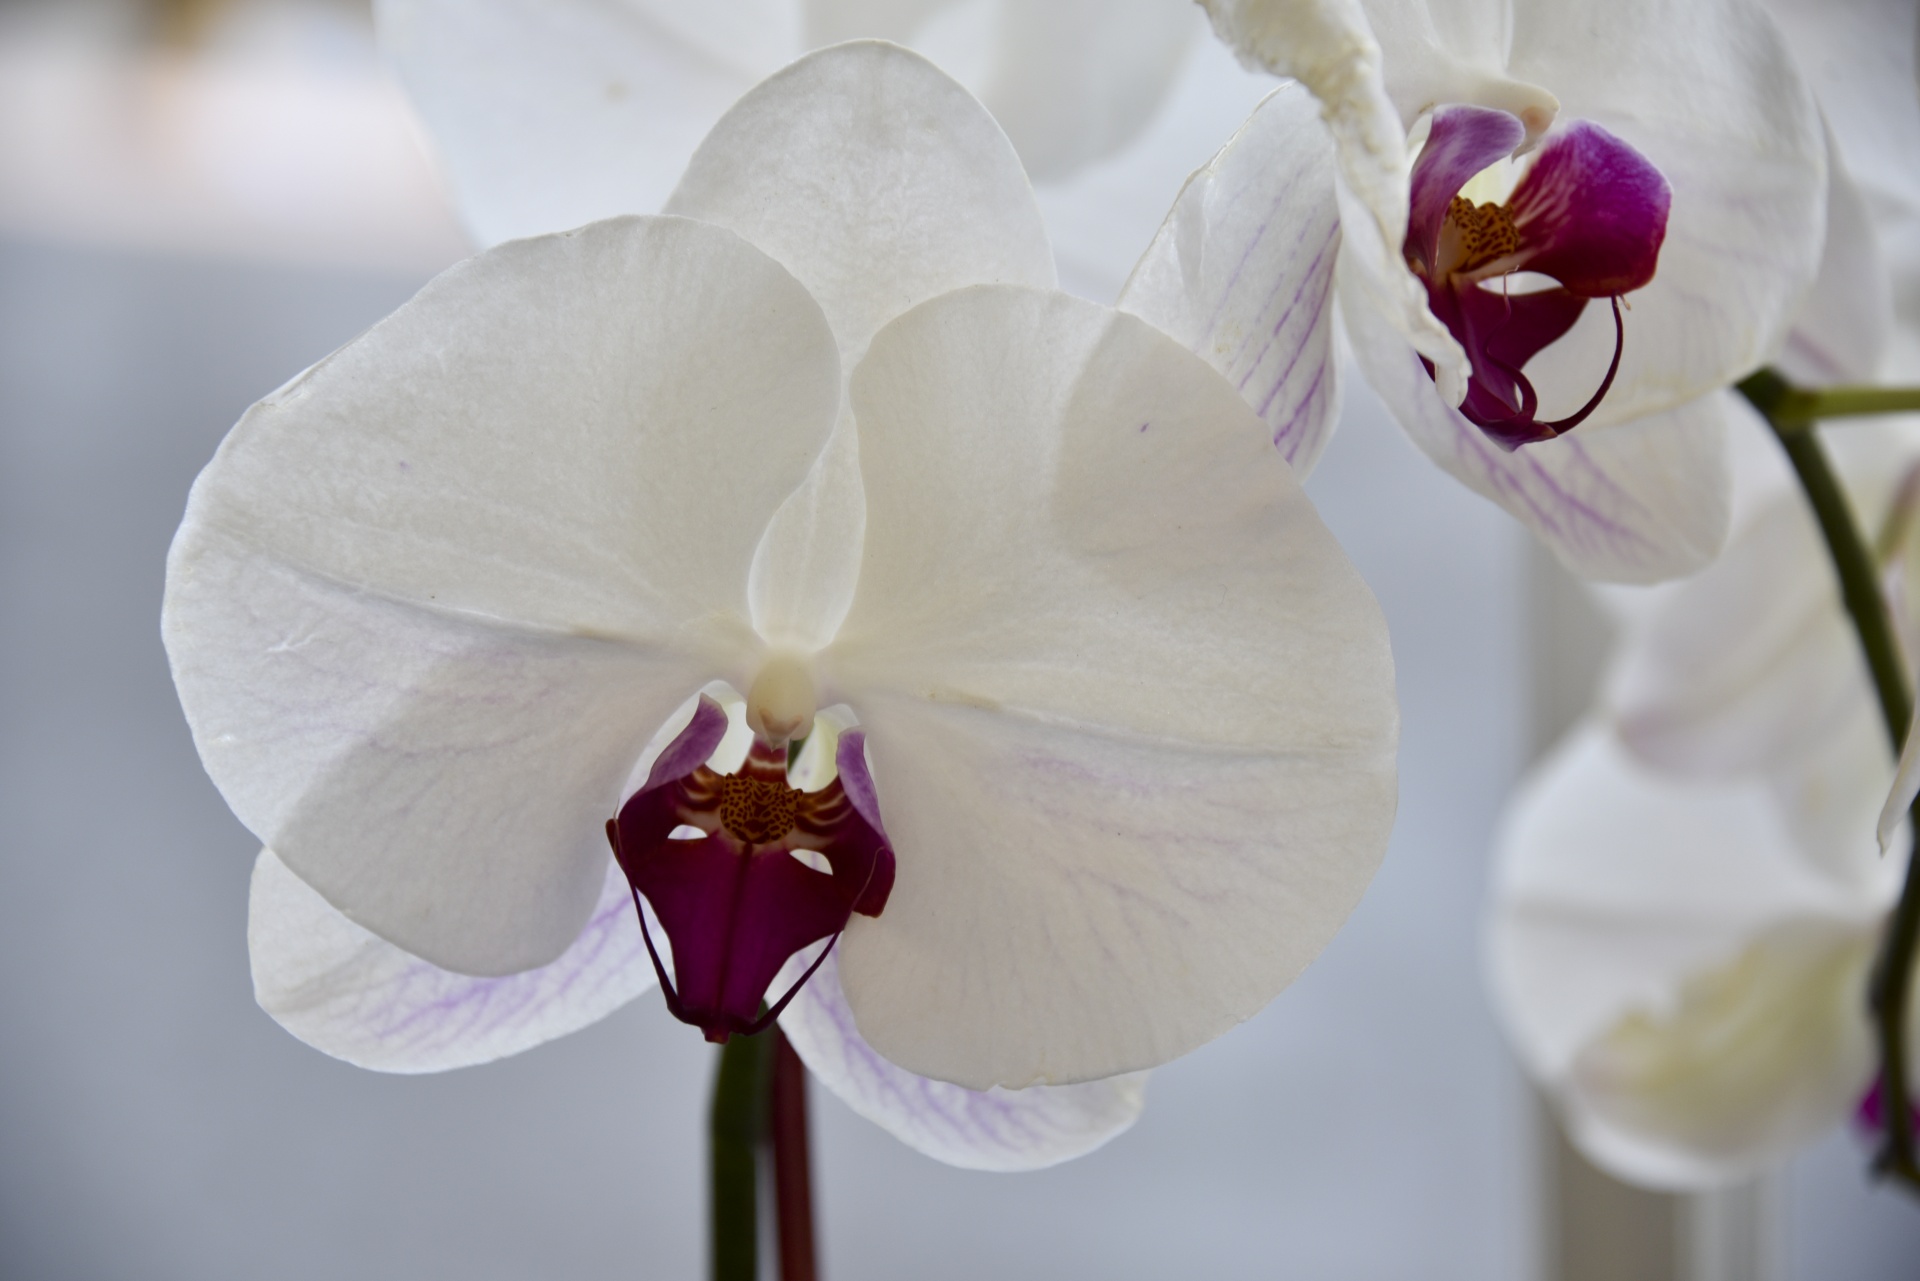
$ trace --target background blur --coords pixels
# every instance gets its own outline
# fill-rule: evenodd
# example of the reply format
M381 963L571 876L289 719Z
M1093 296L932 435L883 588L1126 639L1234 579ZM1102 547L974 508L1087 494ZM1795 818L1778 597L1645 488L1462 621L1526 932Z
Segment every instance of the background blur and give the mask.
M165 550L193 476L246 405L372 322L466 250L402 97L378 68L364 5L338 0L9 3L0 3L0 943L0 1278L10 1281L332 1278L693 1278L702 1274L703 1114L712 1051L648 997L583 1033L496 1065L423 1079L366 1074L300 1046L253 1005L243 933L253 844L201 772L171 690L157 627ZM1382 601L1393 631L1405 720L1400 819L1386 868L1351 923L1305 978L1242 1029L1155 1074L1138 1128L1089 1158L1035 1175L956 1172L918 1156L815 1090L816 1159L825 1269L833 1278L1271 1277L1499 1280L1577 1276L1568 1243L1601 1239L1639 1261L1603 1275L1708 1281L1909 1278L1920 1255L1920 1208L1867 1188L1862 1144L1837 1134L1781 1177L1715 1208L1656 1202L1608 1219L1606 1192L1585 1192L1504 1051L1480 987L1477 936L1489 832L1510 780L1580 698L1597 626L1507 520L1419 458L1355 379L1346 420L1308 489ZM1731 1212L1762 1249L1736 1259L1700 1245Z

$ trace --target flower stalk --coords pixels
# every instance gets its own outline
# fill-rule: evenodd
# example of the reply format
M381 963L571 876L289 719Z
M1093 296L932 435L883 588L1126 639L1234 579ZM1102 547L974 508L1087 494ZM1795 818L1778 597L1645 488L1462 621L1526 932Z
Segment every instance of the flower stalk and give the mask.
M780 1281L815 1281L817 1273L804 1065L777 1026L762 1034L733 1036L721 1047L717 1061L709 1118L710 1162L710 1275L714 1281L755 1281L758 1275L759 1159L764 1148L771 1164Z
M733 1036L719 1049L709 1115L710 1275L713 1281L756 1281L758 1266L757 1152L764 1127L769 1038L758 1036Z
M1838 388L1815 390L1794 387L1774 371L1763 369L1739 384L1738 389L1768 421L1784 449L1816 517L1840 582L1843 600L1867 661L1895 757L1899 757L1911 722L1912 696L1871 550L1813 426L1823 418L1920 409L1920 388ZM1907 1060L1907 1018L1916 946L1920 944L1920 860L1910 861L1900 898L1883 934L1867 995L1880 1051L1885 1130L1875 1169L1920 1193L1920 1161L1916 1161ZM1915 802L1911 825L1920 832L1920 802Z

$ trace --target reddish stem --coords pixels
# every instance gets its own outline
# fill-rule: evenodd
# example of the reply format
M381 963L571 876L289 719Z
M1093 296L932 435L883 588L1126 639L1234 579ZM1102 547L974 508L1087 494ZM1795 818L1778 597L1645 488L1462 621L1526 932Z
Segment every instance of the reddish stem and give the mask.
M807 1077L804 1065L777 1027L769 1033L774 1037L773 1069L770 1075L769 1123L775 1190L777 1233L781 1281L816 1281L817 1271L812 1205L810 1153L806 1099Z

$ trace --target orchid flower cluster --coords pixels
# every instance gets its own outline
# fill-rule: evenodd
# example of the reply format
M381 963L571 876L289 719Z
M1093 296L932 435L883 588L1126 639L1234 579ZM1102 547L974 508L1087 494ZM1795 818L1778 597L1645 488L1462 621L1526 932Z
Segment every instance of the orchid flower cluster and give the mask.
M1369 884L1393 822L1397 709L1381 611L1301 490L1340 416L1340 343L1418 446L1590 579L1638 585L1697 575L1638 612L1604 711L1522 795L1506 840L1493 947L1499 990L1524 1059L1566 1101L1576 1135L1621 1168L1669 1182L1770 1160L1859 1098L1872 1072L1861 977L1901 875L1870 838L1894 772L1810 519L1777 477L1756 506L1736 464L1751 426L1733 385L1766 362L1863 379L1890 309L1851 230L1874 225L1775 20L1745 0L1668 7L1601 1L1209 0L1214 28L1248 64L1285 78L1180 188L1111 306L1062 293L1035 177L1065 180L1150 133L1198 18L1170 0L994 5L382 0L382 27L485 250L248 411L195 484L168 562L164 632L181 700L207 771L263 847L254 869L248 942L260 1005L309 1045L379 1071L430 1072L498 1059L593 1022L657 985L673 1015L729 1046L776 1024L822 1084L911 1146L953 1164L1013 1171L1079 1156L1125 1130L1142 1108L1145 1073L1257 1013L1323 949ZM1888 483L1919 452L1890 442L1851 461L1897 582L1920 584L1920 483ZM971 23L976 96L933 62Z

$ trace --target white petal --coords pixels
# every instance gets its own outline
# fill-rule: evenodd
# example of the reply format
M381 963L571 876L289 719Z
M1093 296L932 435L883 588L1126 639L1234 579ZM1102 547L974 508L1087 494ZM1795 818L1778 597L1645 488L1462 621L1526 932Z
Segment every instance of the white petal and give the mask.
M1706 0L1677 7L1659 0L1528 0L1514 5L1511 74L1550 89L1561 100L1561 120L1593 120L1636 148L1666 176L1673 190L1668 230L1653 283L1631 295L1621 366L1611 391L1589 422L1598 427L1669 409L1742 376L1776 355L1821 258L1826 200L1825 144L1813 100L1775 27L1749 0ZM1552 418L1576 408L1589 397L1614 348L1614 327L1606 308L1589 307L1573 331L1538 355L1526 370L1541 392L1541 415Z
M1803 499L1785 492L1756 514L1719 560L1687 584L1633 632L1616 657L1606 688L1605 704L1624 741L1645 760L1688 776L1723 778L1792 762L1806 746L1827 742L1871 696L1858 644L1842 612L1831 564Z
M1137 136L1163 102L1200 24L1189 0L1055 0L1046 4L1004 0L998 6L992 64L979 95L1006 131L1035 181L1063 178L1091 161L1114 153Z
M1401 259L1409 208L1409 162L1403 121L1386 91L1379 49L1359 0L1202 0L1220 37L1249 60L1277 74L1300 80L1318 99L1335 142L1345 264L1341 270L1353 273L1355 298L1378 312L1405 342L1434 364L1440 392L1454 406L1464 397L1468 371L1465 352L1427 308L1425 292Z
M1893 323L1892 279L1882 255L1869 210L1841 157L1830 128L1826 134L1829 152L1825 242L1816 281L1803 301L1776 367L1793 383L1812 386L1872 381L1879 369Z
M1340 241L1330 143L1319 124L1317 103L1299 86L1287 86L1271 95L1212 161L1190 179L1121 294L1119 304L1184 343L1225 375L1266 423L1277 446L1302 480L1310 472L1339 414L1339 383L1331 352L1333 271Z
M381 325L249 412L197 482L170 557L163 629L183 703L207 768L243 822L334 905L379 935L447 969L499 974L546 964L577 937L599 891L605 854L602 826L641 744L689 691L718 676L745 684L758 643L747 624L747 567L762 530L824 442L839 398L838 359L823 317L788 273L730 233L673 218L597 224L578 233L503 246L448 272Z
M741 93L798 52L797 31L779 35L795 25L787 0L696 5L624 0L376 0L380 41L432 133L467 224L482 244L565 229L614 215L658 212L706 130Z
M754 88L719 121L695 154L667 209L733 229L790 268L825 309L849 370L881 324L920 301L969 283L1002 282L1052 286L1054 268L1043 222L1017 157L996 122L972 96L924 58L897 46L867 40L838 46L807 56Z
M771 645L809 653L826 646L837 632L851 604L858 579L865 528L866 506L859 465L858 438L849 410L845 412L806 480L786 499L767 526L751 565L748 592L754 630Z
M866 725L881 809L899 861L895 891L882 918L856 921L843 938L843 980L866 1039L910 1071L977 1088L1077 1082L1152 1066L1186 1051L1258 1010L1323 947L1371 877L1391 821L1396 717L1389 652L1378 608L1232 386L1187 350L1133 317L1053 293L978 287L926 303L882 332L852 381L869 502L867 556L853 610L822 666Z
M1731 960L1770 927L1792 920L1821 919L1870 931L1886 901L1818 873L1793 846L1764 783L1701 784L1680 782L1647 770L1601 727L1588 722L1531 772L1509 804L1497 842L1488 960L1497 1004L1524 1064L1535 1077L1550 1084L1565 1081L1579 1052L1635 1008L1667 1008L1686 978Z
M1791 921L1762 933L1732 960L1692 976L1667 1008L1634 1011L1586 1048L1574 1065L1564 1093L1570 1135L1598 1164L1628 1181L1671 1190L1694 1190L1731 1184L1771 1168L1845 1118L1867 1090L1876 1060L1864 1010L1866 978L1873 949L1873 932L1840 928L1823 921Z
M1557 439L1506 451L1442 400L1417 357L1375 311L1351 295L1347 264L1338 268L1344 313L1356 358L1369 383L1424 452L1447 471L1518 518L1573 572L1583 577L1629 583L1655 582L1693 572L1714 558L1726 536L1731 495L1725 430L1733 409L1729 392L1701 398L1668 413L1598 430L1589 423Z
M1528 131L1528 147L1552 124L1559 102L1544 88L1512 79L1504 68L1513 33L1514 5L1498 0L1363 0L1367 20L1382 49L1385 85L1404 122L1410 126L1425 112L1446 104L1470 104L1506 111L1520 118Z
M1884 372L1892 379L1909 382L1920 376L1920 168L1912 159L1920 153L1920 102L1916 95L1916 37L1920 35L1920 12L1907 0L1768 0L1768 9L1785 30L1798 63L1811 82L1849 169L1864 195L1896 288L1895 311L1901 322L1896 362Z
M1874 830L1895 771L1883 720L1875 701L1862 697L1841 725L1823 736L1807 735L1795 755L1774 763L1765 775L1778 801L1783 820L1804 857L1823 872L1879 900L1891 902L1897 893L1904 860L1885 858Z
M282 1027L310 1046L361 1067L399 1073L433 1072L484 1063L528 1049L594 1023L655 985L655 978L635 921L635 907L625 879L609 857L601 896L585 928L562 956L547 966L502 978L475 978L441 969L390 944L337 912L268 850L262 850L254 868L249 901L248 941L256 1000Z
M1036 1170L1087 1154L1131 1127L1145 1104L1146 1073L1136 1073L1075 1085L977 1091L910 1073L879 1055L859 1034L841 987L837 957L829 957L779 1018L781 1028L811 1073L849 1107L924 1155L963 1168L1002 1171ZM811 949L791 962L774 987L783 993L818 953Z

